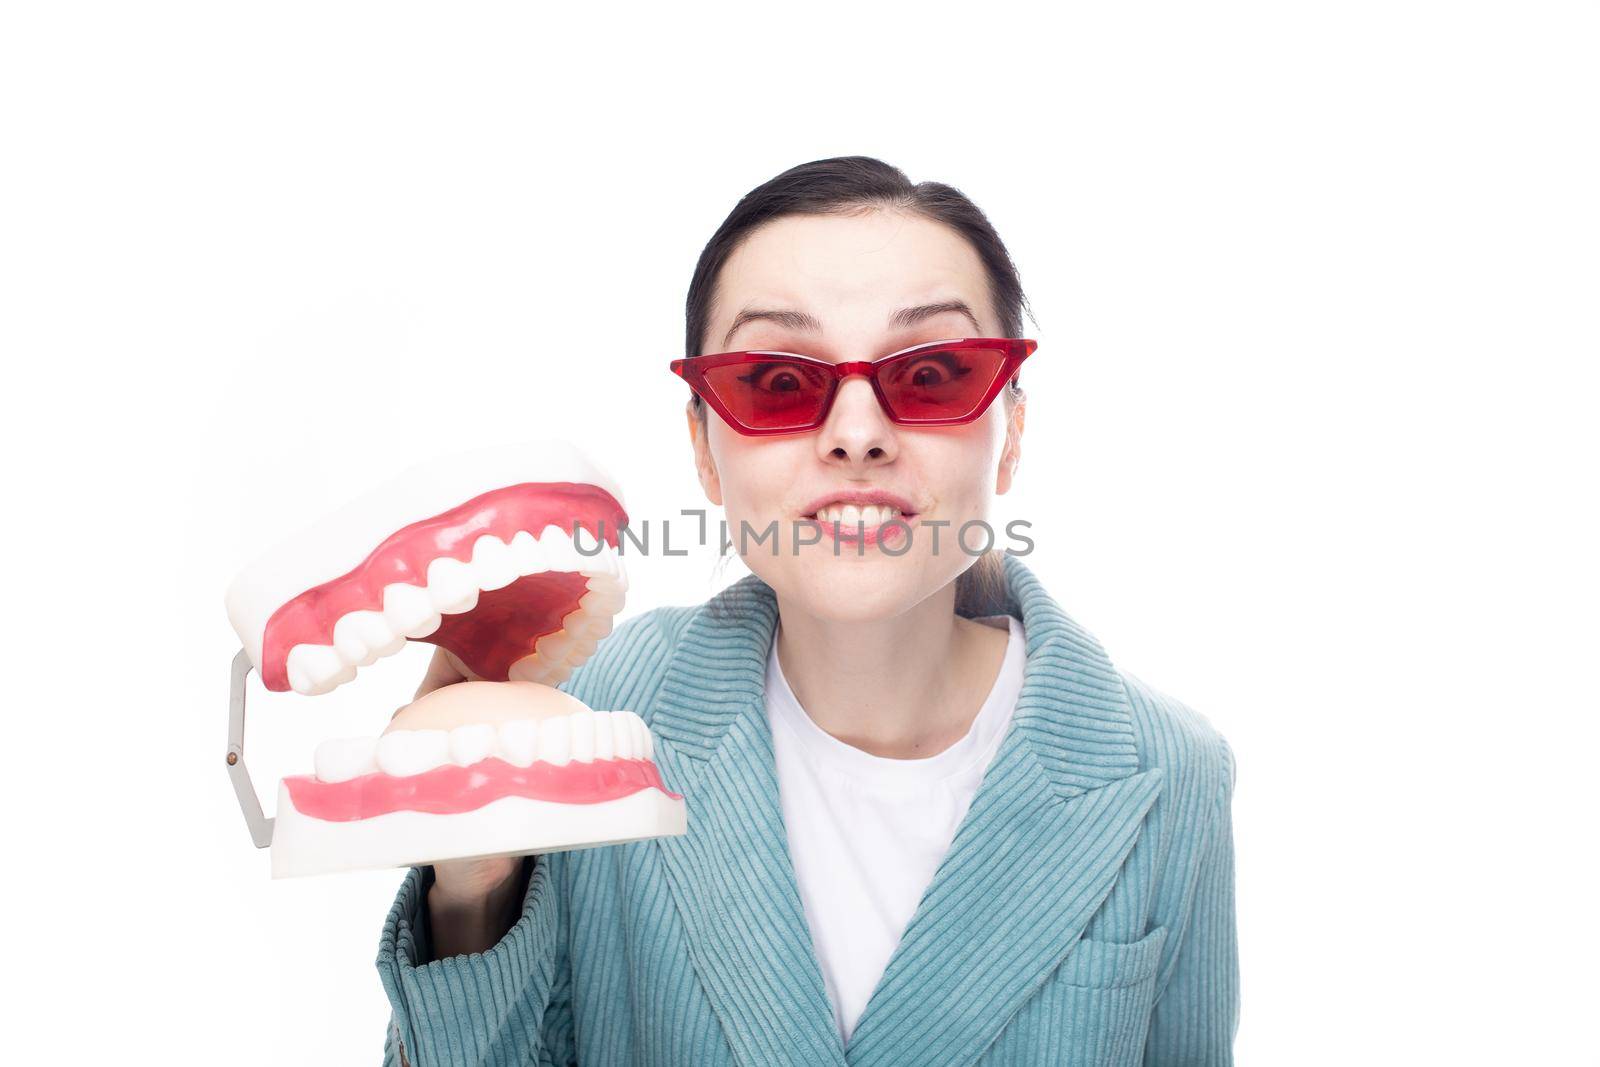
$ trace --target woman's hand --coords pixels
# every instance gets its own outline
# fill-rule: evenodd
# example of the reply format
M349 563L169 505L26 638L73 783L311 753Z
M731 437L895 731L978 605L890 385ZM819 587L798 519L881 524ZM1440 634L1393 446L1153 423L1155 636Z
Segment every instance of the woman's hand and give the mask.
M444 861L434 864L435 879L427 898L435 959L486 950L498 942L519 918L526 885L521 857L512 856L481 859ZM482 680L445 649L438 647L415 697L458 682Z

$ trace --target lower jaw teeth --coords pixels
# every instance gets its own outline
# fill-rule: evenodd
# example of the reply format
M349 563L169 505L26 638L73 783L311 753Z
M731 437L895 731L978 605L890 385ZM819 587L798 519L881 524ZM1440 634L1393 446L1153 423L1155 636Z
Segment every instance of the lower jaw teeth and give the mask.
M588 711L539 720L511 720L498 724L470 724L450 730L394 730L379 737L334 739L321 744L315 753L316 778L333 784L378 771L395 776L412 776L446 765L468 766L492 756L523 768L540 761L557 765L605 759L652 759L654 744L642 719L631 711Z

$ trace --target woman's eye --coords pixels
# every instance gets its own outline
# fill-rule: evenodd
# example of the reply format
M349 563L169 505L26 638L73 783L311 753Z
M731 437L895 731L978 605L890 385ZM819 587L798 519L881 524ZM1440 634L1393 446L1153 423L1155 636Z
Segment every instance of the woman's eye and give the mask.
M940 353L918 360L909 366L904 373L903 380L914 386L921 388L933 388L946 384L950 381L967 373L969 369L961 365L961 361L953 353Z
M798 390L803 386L798 375L790 368L780 365L758 366L749 373L740 376L740 380L750 384L753 388L766 392L790 392Z

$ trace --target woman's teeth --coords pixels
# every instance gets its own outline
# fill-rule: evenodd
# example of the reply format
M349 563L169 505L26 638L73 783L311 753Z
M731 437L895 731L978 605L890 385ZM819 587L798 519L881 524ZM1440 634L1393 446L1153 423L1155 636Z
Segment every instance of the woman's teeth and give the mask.
M652 759L654 745L643 719L631 711L586 711L540 720L512 720L499 724L470 724L450 730L394 730L377 737L333 739L319 744L314 757L315 776L323 782L337 783L379 771L394 776L412 776L448 764L468 766L494 756L520 768L539 761L557 765L606 759Z
M871 528L901 517L902 512L897 507L886 505L830 505L819 510L814 518L825 523L838 523L846 527L853 527L859 524Z

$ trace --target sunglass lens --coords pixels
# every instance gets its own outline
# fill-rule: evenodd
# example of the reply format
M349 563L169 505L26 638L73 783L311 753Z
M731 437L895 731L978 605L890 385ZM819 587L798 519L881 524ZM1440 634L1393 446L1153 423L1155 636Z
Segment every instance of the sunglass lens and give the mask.
M735 420L750 428L768 430L809 428L817 422L830 384L830 376L821 369L798 363L779 362L737 364L709 369L704 373L707 384Z
M884 369L878 380L886 403L896 418L908 422L959 419L972 415L987 394L1005 365L1005 352L993 349L959 349L919 353Z

